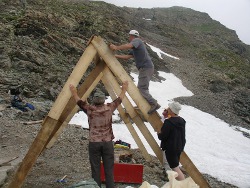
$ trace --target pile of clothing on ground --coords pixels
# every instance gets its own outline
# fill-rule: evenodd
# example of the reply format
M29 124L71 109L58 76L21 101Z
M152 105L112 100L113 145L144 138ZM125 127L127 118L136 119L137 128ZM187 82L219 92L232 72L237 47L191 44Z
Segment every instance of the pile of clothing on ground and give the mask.
M21 96L21 92L19 88L14 88L16 89L10 89L9 93L11 96L11 106L16 108L24 112L26 112L30 110L35 110L35 107L31 104L24 101Z

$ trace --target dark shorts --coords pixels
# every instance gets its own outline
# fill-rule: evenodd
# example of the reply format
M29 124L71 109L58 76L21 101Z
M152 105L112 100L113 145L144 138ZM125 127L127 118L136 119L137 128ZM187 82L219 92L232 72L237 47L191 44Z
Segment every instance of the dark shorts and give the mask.
M179 165L179 163L181 152L169 151L166 152L165 150L165 153L167 161L171 169L172 167L172 169L178 167Z

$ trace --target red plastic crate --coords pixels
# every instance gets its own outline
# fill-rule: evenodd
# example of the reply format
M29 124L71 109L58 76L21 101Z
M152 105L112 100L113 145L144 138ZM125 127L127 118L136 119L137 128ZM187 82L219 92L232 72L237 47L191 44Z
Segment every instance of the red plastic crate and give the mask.
M115 163L114 166L114 182L131 183L139 183L141 184L143 180L143 165L137 164L119 163ZM104 182L105 182L105 176L103 164L101 164L101 181Z

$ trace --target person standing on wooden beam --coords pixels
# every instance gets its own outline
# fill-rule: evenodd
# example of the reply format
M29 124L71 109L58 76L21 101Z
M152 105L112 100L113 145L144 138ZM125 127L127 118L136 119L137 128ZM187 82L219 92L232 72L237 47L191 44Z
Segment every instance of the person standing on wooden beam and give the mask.
M106 188L114 188L114 176L113 172L114 168L114 150L113 141L114 137L112 127L112 115L113 113L121 103L124 97L128 87L128 83L127 81L123 83L121 92L117 99L110 103L105 104L105 94L100 91L95 92L93 99L93 105L89 105L86 101L81 100L77 93L76 87L71 84L69 86L71 92L78 106L86 113L88 117L89 127L89 158L91 166L92 178L95 180L99 187L101 187L101 160L103 161L106 183Z
M118 45L110 44L110 49L115 50L130 50L129 54L125 55L120 55L116 54L115 57L118 58L127 60L131 58L135 59L136 66L139 72L138 83L137 87L144 98L147 100L151 107L148 112L148 114L152 114L155 111L161 107L149 92L149 83L153 75L154 71L154 65L143 42L140 38L139 36L139 32L135 30L131 30L129 33L129 43L117 46Z

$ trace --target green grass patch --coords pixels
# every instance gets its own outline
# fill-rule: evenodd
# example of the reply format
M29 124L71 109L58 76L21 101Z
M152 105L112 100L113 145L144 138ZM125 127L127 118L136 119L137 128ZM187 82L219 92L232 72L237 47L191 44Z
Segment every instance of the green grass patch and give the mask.
M243 58L237 54L230 51L224 50L220 49L222 50L203 50L199 52L199 57L204 60L205 63L207 63L208 67L219 71L225 74L231 79L245 78L249 78L250 66L249 64L245 62L244 58Z
M231 67L233 65L230 65L231 63L227 61L219 61L217 62L213 62L213 64L217 67L222 68L222 69Z
M3 22L9 22L7 23L12 22L17 23L19 19L23 17L24 16L24 12L22 11L18 13L11 13L13 14L9 13L4 13L0 14L0 20L3 20Z
M210 32L218 30L218 25L213 23L208 23L206 24L199 25L195 26L192 26L192 29L196 31L203 32Z

